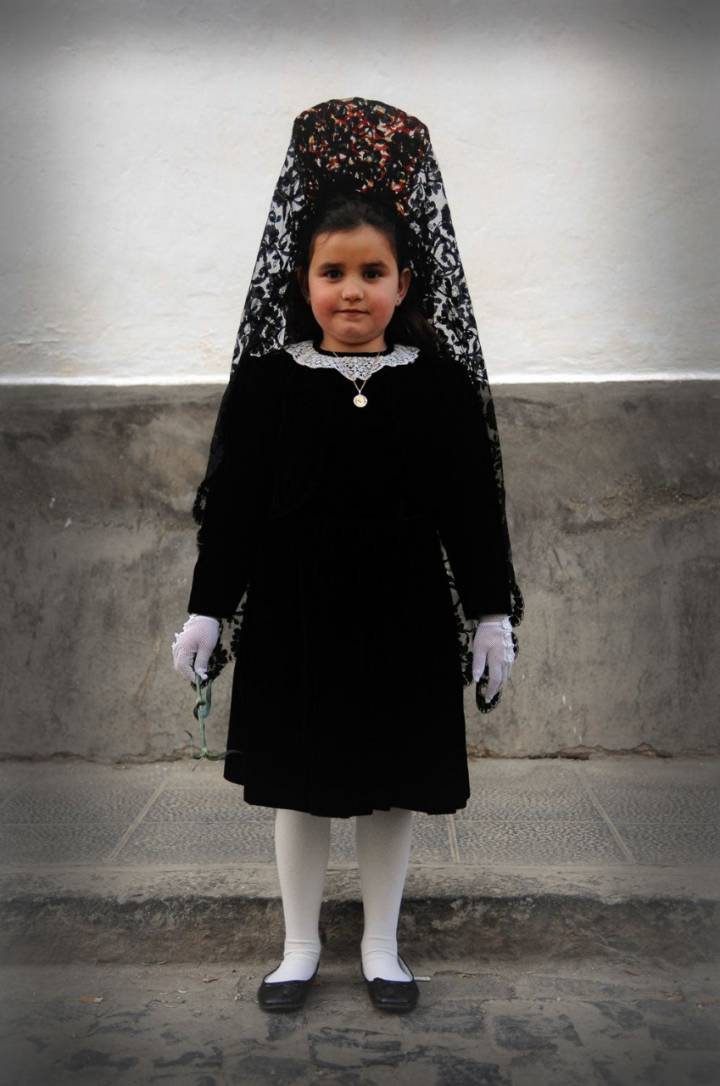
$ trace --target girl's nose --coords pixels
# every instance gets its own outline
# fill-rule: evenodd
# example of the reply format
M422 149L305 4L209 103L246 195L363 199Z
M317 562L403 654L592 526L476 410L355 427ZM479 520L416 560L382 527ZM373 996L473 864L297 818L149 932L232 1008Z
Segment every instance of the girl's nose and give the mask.
M362 286L358 281L347 279L344 285L343 296L349 299L352 299L361 297L363 293Z

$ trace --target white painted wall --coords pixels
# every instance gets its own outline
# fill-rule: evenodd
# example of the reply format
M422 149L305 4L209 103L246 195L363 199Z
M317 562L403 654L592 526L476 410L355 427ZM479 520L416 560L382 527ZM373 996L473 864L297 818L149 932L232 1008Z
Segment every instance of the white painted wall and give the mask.
M224 381L268 205L298 111L327 98L359 95L394 103L427 123L446 185L492 382L720 376L718 161L718 6L710 2L658 0L477 0L274 0L246 3L229 0L2 0L2 215L0 380Z

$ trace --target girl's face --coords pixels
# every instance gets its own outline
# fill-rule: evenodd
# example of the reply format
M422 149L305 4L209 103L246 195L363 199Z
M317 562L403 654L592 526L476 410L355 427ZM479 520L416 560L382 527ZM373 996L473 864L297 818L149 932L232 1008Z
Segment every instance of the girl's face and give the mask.
M411 276L409 268L399 271L390 243L384 233L369 225L365 224L351 230L322 233L315 237L309 268L298 271L301 288L323 333L320 346L331 351L358 353L380 351L386 348L384 331L409 288Z

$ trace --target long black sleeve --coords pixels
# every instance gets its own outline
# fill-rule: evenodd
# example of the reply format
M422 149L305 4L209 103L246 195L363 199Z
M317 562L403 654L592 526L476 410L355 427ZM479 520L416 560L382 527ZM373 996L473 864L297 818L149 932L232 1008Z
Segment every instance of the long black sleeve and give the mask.
M209 481L203 520L197 532L198 555L194 569L187 611L222 618L232 616L249 584L261 525L267 508L272 449L270 436L272 419L259 389L257 359L247 355L241 360L221 404L223 427L223 458Z
M459 364L451 362L444 371L448 430L446 441L446 483L439 509L439 534L449 560L464 614L467 618L476 619L491 613L511 614L512 606L504 541L489 439L480 400L466 371Z

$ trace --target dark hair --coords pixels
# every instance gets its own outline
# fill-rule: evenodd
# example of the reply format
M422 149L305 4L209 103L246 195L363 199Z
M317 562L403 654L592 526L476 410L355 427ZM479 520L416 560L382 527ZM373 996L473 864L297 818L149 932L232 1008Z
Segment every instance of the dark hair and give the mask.
M412 260L411 240L407 228L390 203L381 197L369 198L360 193L337 192L328 197L311 218L307 219L300 230L298 240L298 267L309 268L314 240L319 234L334 231L348 231L363 225L370 225L384 234L390 245L400 270L407 266L411 268L411 283L403 301L396 308L386 330L386 337L391 344L401 343L437 351L438 343L433 325L423 311L419 298L420 284ZM316 341L322 337L322 331L301 291L295 268L290 276L284 297L287 342L296 342L308 339Z

